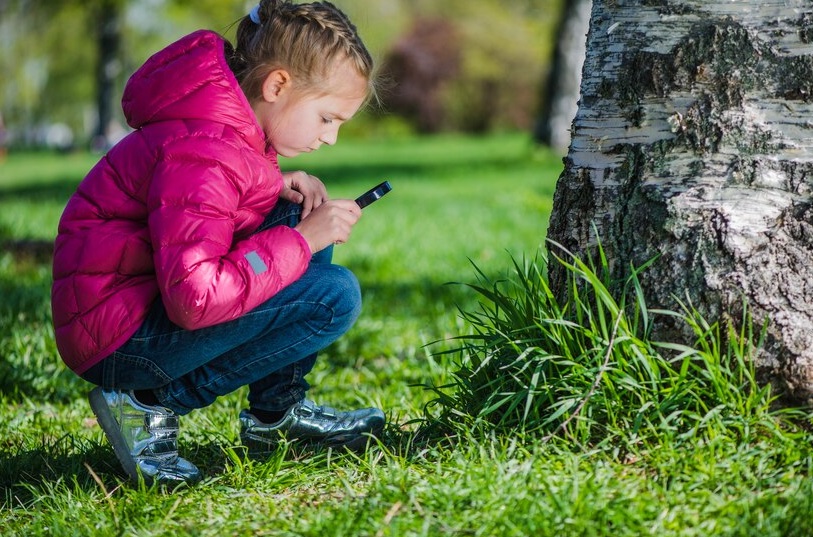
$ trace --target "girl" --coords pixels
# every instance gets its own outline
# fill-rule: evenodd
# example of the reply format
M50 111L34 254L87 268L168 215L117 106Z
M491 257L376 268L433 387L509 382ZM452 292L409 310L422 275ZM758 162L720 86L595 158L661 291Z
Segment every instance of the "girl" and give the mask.
M60 220L53 265L52 307L57 347L68 367L98 387L90 391L90 405L130 479L169 484L197 481L201 476L195 465L177 455L178 418L248 384L248 409L240 412L241 440L250 447L270 449L282 437L356 449L384 428L384 412L373 408L344 412L315 404L304 397L309 386L304 377L313 367L317 352L348 331L360 312L360 292L356 279L347 269L330 263L332 245L345 242L362 212L352 200L330 200L321 181L303 172L280 173L277 156L292 157L336 142L338 131L374 93L371 57L348 18L328 1L297 5L285 0L263 0L240 23L235 47L213 32L197 31L155 54L127 81L122 106L133 132L109 151L77 188Z

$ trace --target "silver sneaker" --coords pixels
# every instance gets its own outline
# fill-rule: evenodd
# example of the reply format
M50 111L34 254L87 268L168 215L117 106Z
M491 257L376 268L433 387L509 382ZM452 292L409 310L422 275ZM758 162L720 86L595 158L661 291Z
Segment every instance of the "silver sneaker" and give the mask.
M300 440L330 447L343 447L353 450L359 450L365 448L371 435L375 436L383 429L385 422L385 415L380 409L370 408L344 412L327 406L318 406L307 398L289 408L281 420L273 424L266 424L260 421L252 414L245 409L240 413L241 431L241 441L252 451L271 451L284 438L288 440Z
M122 466L130 478L136 483L142 475L146 484L150 485L154 482L166 485L175 485L183 483L193 483L199 480L201 476L197 466L178 456L177 441L179 417L169 409L144 405L138 402L130 391L107 390L97 387L89 393L89 402L95 415Z

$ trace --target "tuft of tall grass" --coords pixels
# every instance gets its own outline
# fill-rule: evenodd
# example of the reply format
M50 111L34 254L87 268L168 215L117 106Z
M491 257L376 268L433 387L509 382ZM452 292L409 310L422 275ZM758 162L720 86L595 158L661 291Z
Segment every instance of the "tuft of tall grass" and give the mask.
M570 282L567 300L559 302L546 279L547 256L539 252L532 260L513 261L513 273L495 282L477 268L477 284L466 284L479 295L479 309L459 312L474 333L456 338L461 344L452 350L456 369L449 384L428 387L436 397L427 405L426 418L429 424L449 431L488 430L501 434L543 434L543 440L562 439L584 447L628 454L668 444L679 445L688 442L753 441L764 435L793 435L793 409L775 410L770 386L758 385L751 359L761 343L762 331L756 331L747 312L736 329L733 324L708 323L690 304L680 303L680 311L649 310L638 275L647 267L632 267L621 287L610 283L608 264L599 245L598 267L583 261L566 251L552 260L566 268ZM658 315L673 316L691 328L696 338L692 345L652 340L653 319Z

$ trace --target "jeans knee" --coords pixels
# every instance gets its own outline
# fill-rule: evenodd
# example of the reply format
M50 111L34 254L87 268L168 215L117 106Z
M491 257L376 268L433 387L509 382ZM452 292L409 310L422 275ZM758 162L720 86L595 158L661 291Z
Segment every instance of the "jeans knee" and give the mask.
M347 320L348 328L353 324L360 314L362 300L360 286L357 278L350 270L342 266L336 265L331 265L334 274L331 287L334 291L334 295L336 298L335 308L338 315Z

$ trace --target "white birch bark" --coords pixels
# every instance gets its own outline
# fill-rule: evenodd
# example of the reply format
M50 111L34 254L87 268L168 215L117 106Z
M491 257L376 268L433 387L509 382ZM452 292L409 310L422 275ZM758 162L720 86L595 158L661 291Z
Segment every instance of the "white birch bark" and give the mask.
M756 321L769 320L767 344L756 360L760 375L797 401L813 401L813 88L813 3L809 0L594 0L581 88L582 98L573 126L574 133L564 171L557 186L548 237L575 253L585 253L600 239L617 275L658 255L658 261L642 275L650 306L676 309L675 297L688 300L711 320L730 318L737 321L745 299ZM673 339L681 336L680 329L663 321L655 335ZM553 268L550 283L561 288L562 273Z

